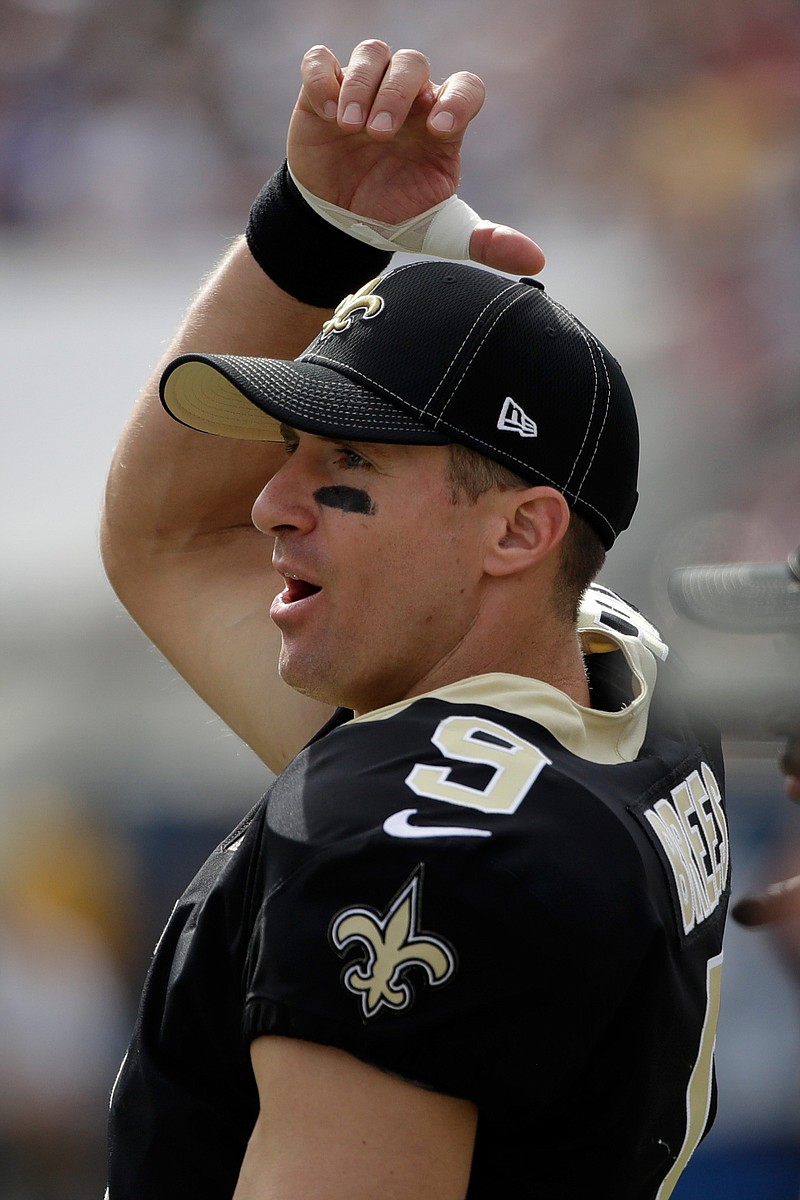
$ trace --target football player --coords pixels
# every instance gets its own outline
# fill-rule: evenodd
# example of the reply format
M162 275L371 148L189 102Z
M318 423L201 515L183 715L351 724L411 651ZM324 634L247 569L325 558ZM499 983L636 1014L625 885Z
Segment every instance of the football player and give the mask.
M307 52L284 164L255 201L247 230L200 293L123 434L109 477L102 544L110 580L137 621L201 696L279 775L269 791L214 853L178 903L156 950L110 1112L110 1198L471 1200L515 1194L573 1199L665 1200L714 1115L713 1057L729 864L719 742L712 724L680 701L680 675L656 629L593 578L637 504L638 429L622 368L603 345L535 281L544 255L523 233L481 219L457 197L462 137L484 101L482 81L464 71L435 86L424 55L368 40L342 66L327 47ZM387 271L394 249L410 251L413 260Z

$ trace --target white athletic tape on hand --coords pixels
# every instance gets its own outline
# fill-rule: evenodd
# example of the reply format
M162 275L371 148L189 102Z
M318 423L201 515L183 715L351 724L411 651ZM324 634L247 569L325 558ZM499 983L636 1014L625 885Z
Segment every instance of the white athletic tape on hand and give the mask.
M479 215L455 195L408 220L397 224L391 224L355 214L316 196L300 183L288 167L291 177L304 199L315 212L327 221L353 237L376 248L392 252L405 251L449 259L469 259L469 245L472 232L481 220Z

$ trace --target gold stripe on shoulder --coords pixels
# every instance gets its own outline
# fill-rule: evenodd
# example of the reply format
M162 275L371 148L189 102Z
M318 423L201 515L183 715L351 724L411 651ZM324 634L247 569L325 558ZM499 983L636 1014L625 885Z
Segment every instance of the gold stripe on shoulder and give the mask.
M546 728L566 750L585 760L603 764L610 764L633 761L638 754L645 736L651 695L656 673L655 658L645 646L635 642L631 644L613 644L605 649L622 649L634 678L634 699L625 709L614 712L593 709L578 704L558 689L542 681L504 673L492 673L470 677L359 716L352 723L391 719L418 701L432 698L459 705L478 705L521 716Z

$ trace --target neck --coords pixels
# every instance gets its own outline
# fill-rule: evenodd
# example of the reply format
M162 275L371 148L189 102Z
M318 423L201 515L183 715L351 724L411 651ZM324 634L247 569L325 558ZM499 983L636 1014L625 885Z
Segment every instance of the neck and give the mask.
M577 632L573 624L539 615L525 627L521 622L515 625L505 621L500 627L489 624L481 631L476 626L409 691L408 696L418 695L471 676L490 673L505 673L539 680L561 691L578 704L590 708L591 702L586 668Z

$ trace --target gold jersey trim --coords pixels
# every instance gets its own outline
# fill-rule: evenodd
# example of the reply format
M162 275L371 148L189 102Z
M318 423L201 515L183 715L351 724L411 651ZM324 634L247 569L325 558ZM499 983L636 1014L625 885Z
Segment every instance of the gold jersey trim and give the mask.
M473 676L353 718L354 723L389 719L421 699L434 698L457 704L480 704L527 718L546 728L566 750L588 761L608 765L635 761L644 740L651 697L656 675L656 657L638 638L615 634L603 631L581 630L584 649L591 653L621 650L631 671L634 697L630 704L621 710L613 712L582 706L555 687L539 680L505 673L490 673Z

